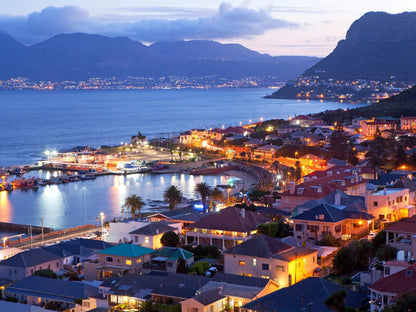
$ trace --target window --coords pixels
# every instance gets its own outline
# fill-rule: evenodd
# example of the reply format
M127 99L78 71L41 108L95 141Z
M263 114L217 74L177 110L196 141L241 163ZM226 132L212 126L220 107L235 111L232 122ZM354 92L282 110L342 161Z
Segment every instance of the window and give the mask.
M245 261L241 261L240 259L239 264L241 266L245 266L246 265Z
M335 226L334 230L335 228L335 232L337 232L337 233L341 231L341 225L336 225L338 226Z
M135 243L139 242L138 241L138 236L135 236Z
M270 276L264 275L262 275L261 278L266 279L270 279Z
M149 237L145 237L145 244L149 244Z
M253 266L256 266L256 261L257 263L256 259L253 259Z
M278 271L285 272L285 267L284 266L276 265L275 266L275 271Z
M253 274L245 273L241 273L241 276L246 276L251 277L252 275Z
M122 260L121 259L117 259L116 262L120 264L121 262L122 264Z
M390 267L386 267L384 268L385 274L386 275L390 275Z
M137 259L136 262L137 263L141 263L142 260L141 259Z
M49 263L48 265L48 269L51 269L51 267Z
M315 256L313 256L313 263L315 263Z
M132 261L131 260L127 260L125 261L126 265L132 265Z
M373 204L373 206L377 207L378 206L378 202L376 201L374 201Z
M262 270L269 270L269 264L265 263L263 263L262 266Z
M296 224L295 227L295 231L303 231L303 225L301 224Z
M113 258L111 257L106 257L106 262L113 262Z
M169 261L169 262L166 263L167 267L171 267L169 268L173 267L173 263Z

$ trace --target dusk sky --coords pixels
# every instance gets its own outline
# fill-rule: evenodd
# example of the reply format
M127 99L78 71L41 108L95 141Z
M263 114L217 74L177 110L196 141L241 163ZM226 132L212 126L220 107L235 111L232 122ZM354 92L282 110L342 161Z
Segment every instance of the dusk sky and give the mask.
M391 13L399 13L405 11L416 11L416 0L351 0L347 1L335 0L290 0L270 1L266 0L244 1L232 1L208 0L204 1L186 0L156 0L152 1L132 0L38 0L34 1L22 0L0 0L0 31L8 33L21 42L27 44L36 43L58 33L87 32L113 36L126 36L144 43L165 40L211 39L226 43L239 43L253 50L274 55L298 55L325 56L333 50L339 40L345 38L346 31L353 21L369 11L383 11Z

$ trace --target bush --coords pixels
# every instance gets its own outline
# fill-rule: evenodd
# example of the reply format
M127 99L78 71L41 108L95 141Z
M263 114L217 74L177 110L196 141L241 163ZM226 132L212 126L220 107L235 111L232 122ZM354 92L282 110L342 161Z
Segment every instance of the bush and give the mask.
M203 275L204 273L210 266L209 262L203 261L202 262L198 262L193 264L189 269L189 273L196 273L199 275Z
M397 253L397 249L389 245L384 245L381 249L376 252L376 256L378 260L385 261L394 260L396 257Z
M292 229L290 226L282 221L278 221L276 222L267 223L263 224L260 224L257 229L259 234L263 234L271 237L276 238L276 237L281 238L289 236Z
M41 270L35 271L33 275L35 276L39 276L48 278L57 279L57 274L50 269L43 269Z
M177 247L179 243L180 240L178 234L172 231L170 231L163 234L160 240L161 244L166 247Z
M352 255L351 249L347 247L342 247L338 252L333 259L333 266L336 274L346 274L352 272L354 269L354 259Z
M324 235L322 238L317 244L321 246L326 246L337 247L341 245L341 241L340 239L336 239L333 235Z
M194 248L189 245L187 245L182 247L184 249L189 251L193 253L195 261L205 258L208 258L219 259L221 255L221 253L217 247L213 246L206 246L198 245L198 246Z

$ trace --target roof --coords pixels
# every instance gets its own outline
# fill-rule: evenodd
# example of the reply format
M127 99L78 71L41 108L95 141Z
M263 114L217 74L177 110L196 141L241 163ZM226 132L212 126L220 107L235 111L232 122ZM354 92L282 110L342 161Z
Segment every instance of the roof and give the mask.
M209 277L184 274L174 273L168 273L158 287L155 288L150 294L155 295L171 297L187 299L193 297L198 289L205 285L209 281Z
M171 220L175 220L187 222L193 222L197 221L206 216L207 215L202 213L202 212L195 209L191 206L183 208L179 208L167 211L160 212L156 214L148 216L150 218L157 215L161 215Z
M302 257L318 252L318 250L305 247L296 247L291 249L275 255L273 255L273 258L285 261L286 262L290 262Z
M161 248L156 250L151 254L154 255L167 257L170 260L177 260L182 257L183 261L193 257L194 256L192 252L185 250L181 248L169 247L163 247Z
M415 233L416 235L416 215L410 218L402 219L388 226L385 230L391 232L396 232Z
M210 281L197 291L203 293L212 291L214 289L221 289L221 294L225 296L243 298L249 299L251 300L255 298L258 294L262 292L263 288L261 287L248 286L244 285L245 286L235 284L231 284L223 282Z
M288 312L300 312L304 311L303 303L305 307L309 308L309 303L311 303L309 311L312 312L321 312L330 311L323 302L333 293L343 289L347 292L345 306L356 308L360 307L363 300L367 297L344 288L338 285L316 277L311 277L297 283L292 286L284 288L253 301L243 306L243 311L249 310L267 312L271 311Z
M108 293L144 299L148 299L151 297L150 294L153 290L159 286L165 277L165 276L148 275L126 274L119 279L112 282L111 287Z
M231 284L245 286L250 286L254 287L263 288L270 282L268 281L270 280L261 278L245 276L233 274L227 274L218 272L209 280L219 282L224 282L228 284Z
M257 225L270 221L270 219L258 213L247 211L237 208L233 206L224 209L218 212L205 217L198 221L194 223L190 226L191 228L212 229L228 231L243 232L250 232L257 229Z
M76 299L86 298L91 295L98 293L98 288L79 282L60 280L37 276L30 276L20 280L6 288L5 291L10 293L35 296L45 298L54 298L52 299L68 302L72 302Z
M225 298L225 297L222 293L222 287L218 287L210 290L205 291L199 294L192 298L193 299L197 301L203 305L206 306L217 301Z
M113 246L111 247L98 252L96 253L101 254L119 256L123 256L133 258L139 257L148 254L152 253L154 251L153 249L140 246L132 244L118 244L120 245Z
M395 273L389 276L381 278L371 285L369 287L370 289L381 292L387 292L399 294L405 292L411 291L416 289L416 264L410 266L405 269Z
M408 188L409 190L409 192L415 192L416 190L416 182L413 181L407 178L403 179L401 179L394 183L394 184L387 186L387 188Z
M224 252L227 254L233 254L265 258L269 258L273 255L293 248L292 246L270 237L262 234L259 234L254 236L248 240Z
M336 223L346 219L356 219L371 220L375 218L375 217L371 215L364 212L358 211L346 210L342 210L333 205L325 203L323 203L292 218L294 220L300 220L315 221Z
M165 223L161 222L152 222L152 223L137 229L129 233L129 234L140 235L147 235L152 236L162 234L170 231L174 231L177 229L175 228L170 226Z
M32 249L17 254L11 257L0 262L0 266L6 266L23 268L27 268L42 264L48 262L56 260L60 260L60 256L57 255L51 252L41 248L35 248L37 249Z

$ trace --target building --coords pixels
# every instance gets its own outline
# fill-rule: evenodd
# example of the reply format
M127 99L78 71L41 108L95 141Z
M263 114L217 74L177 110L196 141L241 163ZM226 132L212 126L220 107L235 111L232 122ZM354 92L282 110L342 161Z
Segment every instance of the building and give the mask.
M254 151L254 156L255 158L263 160L263 161L272 162L275 160L275 154L277 150L281 148L281 147L274 145L270 145L265 145L257 147Z
M314 269L318 267L317 262L317 255L318 251L304 247L294 247L272 238L261 234L258 234L241 244L224 252L224 273L263 278L273 280L280 288L289 286L304 279L312 275Z
M79 304L75 302L98 294L98 288L86 284L81 282L67 281L36 276L29 276L7 287L4 291L5 296L17 298L20 302L26 302L27 304L38 305L44 305L52 301L60 305L64 310L75 311L88 311L96 306L85 307L85 309Z
M84 278L89 281L96 280L103 280L112 276L121 276L127 273L134 273L136 274L141 272L143 263L150 261L150 255L154 250L152 249L132 244L120 244L97 252L97 259L89 262L84 262Z
M416 117L412 116L401 116L400 122L401 124L401 130L403 130L411 132L416 132Z
M338 239L343 239L358 238L369 232L373 227L373 221L375 217L365 212L338 208L337 206L326 203L322 203L292 218L294 230L294 236L296 238L313 242L317 242L327 235L331 235Z
M17 254L7 259L0 262L0 278L7 279L13 281L20 280L26 277L33 275L36 271L44 269L49 269L56 273L63 268L62 264L61 257L51 252L41 248L32 249Z
M293 118L289 118L289 121L290 125L294 125L304 127L321 126L325 125L325 123L321 118L315 117L311 117L303 115L299 115Z
M388 276L382 278L378 280L374 283L369 286L371 292L370 309L371 312L379 312L383 310L387 306L393 302L396 297L401 295L407 292L416 291L416 265L414 264L409 266L405 269Z
M397 126L397 122L393 120L373 120L369 121L365 121L362 125L361 130L361 134L366 137L373 137L376 133L378 131L383 132L381 131L390 130L396 130Z
M386 242L397 249L398 251L402 251L404 254L404 259L414 259L416 252L416 216L412 216L414 217L402 219L392 224L385 228L386 234Z
M296 284L286 288L281 289L268 295L244 305L240 311L245 312L268 312L272 311L285 312L303 311L316 312L330 312L329 308L325 304L325 300L332 294L342 289L347 292L345 303L345 306L357 309L364 304L361 303L368 297L344 288L327 280L314 277L310 277Z
M383 188L385 189L372 193L367 192L366 197L365 195L367 211L383 222L393 222L403 218L412 217L415 213L415 207L409 203L410 197L408 188Z
M207 216L189 226L186 230L186 245L193 242L199 245L210 245L215 246L221 249L226 249L231 248L251 238L255 233L256 235L258 225L271 221L270 219L260 214L242 209L237 208L233 206L234 207L229 207L218 212Z
M180 233L177 228L178 227L173 227L169 225L164 222L153 222L149 224L135 230L129 233L134 245L135 244L149 248L156 249L163 247L161 243L161 239L164 233L172 231L178 234Z
M188 251L181 248L171 247L163 247L156 250L151 254L151 258L149 262L143 264L144 272L158 271L176 273L180 260L184 261L185 267L189 268L194 262L194 257L193 253Z

